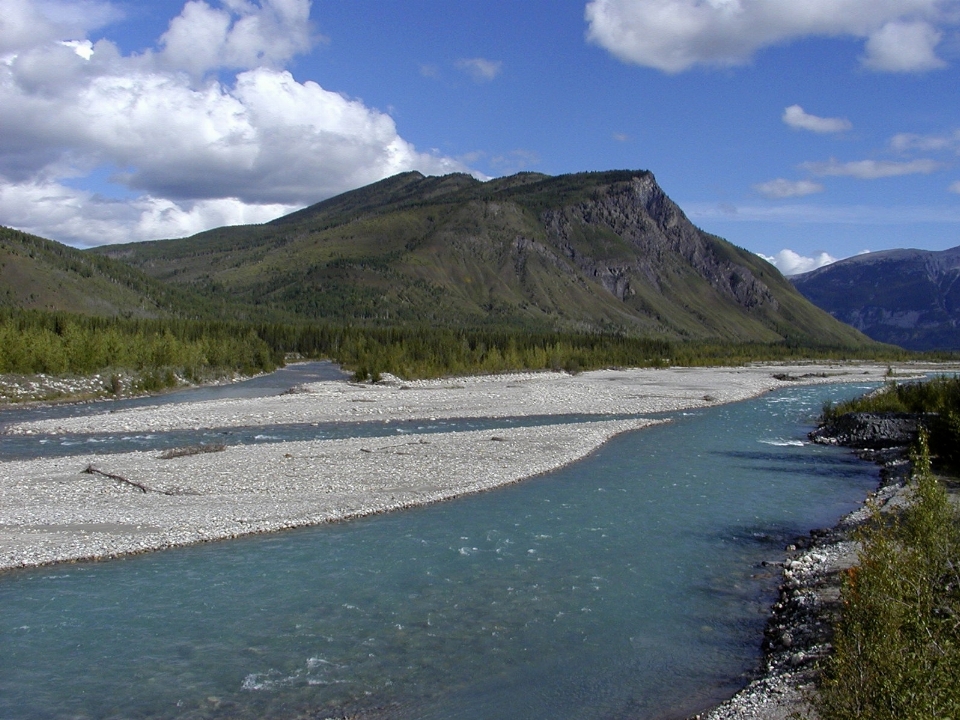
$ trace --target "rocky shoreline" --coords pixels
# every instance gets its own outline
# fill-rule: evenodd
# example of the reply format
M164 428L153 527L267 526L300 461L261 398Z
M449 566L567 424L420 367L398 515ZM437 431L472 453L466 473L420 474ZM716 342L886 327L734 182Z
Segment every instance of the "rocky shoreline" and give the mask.
M885 513L901 506L908 500L906 485L911 473L908 449L916 436L921 417L904 413L851 413L810 433L812 442L848 447L863 459L880 465L880 484L860 509L845 516L832 528L815 530L787 547L788 557L781 564L782 580L764 633L762 662L755 678L735 696L712 711L695 716L690 720L788 720L817 717L807 698L815 687L821 662L829 654L833 626L839 614L843 572L857 564L859 546L855 539L856 530L870 519L872 504Z

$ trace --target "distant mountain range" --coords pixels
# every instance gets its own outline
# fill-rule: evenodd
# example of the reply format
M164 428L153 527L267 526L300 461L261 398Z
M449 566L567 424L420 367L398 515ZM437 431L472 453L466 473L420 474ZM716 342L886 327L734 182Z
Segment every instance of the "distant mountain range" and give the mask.
M793 283L805 297L840 320L851 325L876 340L914 350L960 350L960 246L945 251L894 250L858 255L792 278Z
M431 178L411 171L350 192L263 225L220 228L183 239L100 247L88 252L127 264L166 286L185 289L213 303L241 303L251 315L369 324L408 324L622 332L675 339L775 342L827 345L861 345L868 339L807 302L777 270L755 255L696 228L645 171L612 171L558 176L524 173L483 183L463 173Z

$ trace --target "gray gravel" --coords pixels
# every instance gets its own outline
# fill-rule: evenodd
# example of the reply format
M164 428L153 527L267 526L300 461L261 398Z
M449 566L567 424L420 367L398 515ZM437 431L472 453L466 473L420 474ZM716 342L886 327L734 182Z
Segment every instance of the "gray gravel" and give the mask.
M117 555L330 521L436 501L516 481L557 468L583 457L617 433L643 426L650 421L628 420L505 430L494 433L451 433L404 440L338 440L229 447L222 452L162 460L154 452L0 462L0 569ZM190 428L216 428L287 423L579 414L631 414L692 408L745 399L787 384L880 379L888 368L871 364L841 365L790 364L726 368L686 368L596 371L579 374L537 373L407 382L388 377L376 386L333 381L314 383L277 397L187 403L130 409L114 413L23 423L6 429L12 433L65 432L145 432ZM90 465L102 472L83 474Z
M100 558L321 523L425 504L488 489L550 471L586 456L615 434L649 425L652 421L628 420L509 429L381 438L316 441L228 447L224 451L164 459L156 452L0 462L0 569L83 559ZM92 466L100 472L83 472Z
M732 368L691 368L604 370L571 375L547 372L406 382L388 376L376 385L323 381L298 387L295 392L275 397L221 400L129 409L110 414L23 423L7 428L10 433L61 432L146 432L199 428L247 426L292 423L493 417L572 414L638 414L694 408L743 400L786 385L883 379L887 366L870 365L766 365Z

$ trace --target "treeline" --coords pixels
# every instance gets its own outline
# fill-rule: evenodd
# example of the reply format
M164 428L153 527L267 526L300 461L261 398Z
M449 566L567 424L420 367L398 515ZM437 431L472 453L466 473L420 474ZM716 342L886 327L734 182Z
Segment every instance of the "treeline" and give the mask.
M879 391L835 405L829 404L823 408L823 421L829 422L844 414L854 412L891 412L926 413L924 422L929 436L930 450L939 461L955 470L960 469L960 376L939 376L926 381L899 383L891 380Z
M132 370L144 378L144 389L154 389L175 383L177 375L190 380L199 381L230 372L249 374L273 370L282 360L252 327L225 323L168 320L104 318L36 311L9 310L0 312L0 373L67 375L85 375L119 369Z
M834 360L865 359L888 361L904 360L914 357L911 353L887 346L873 346L862 348L816 347L794 343L726 343L680 342L610 333L542 333L504 329L386 328L325 325L278 325L257 325L257 332L273 348L310 357L327 357L354 371L357 379L376 379L384 372L404 378L418 378L451 375L495 373L522 370L562 370L573 372L610 367L642 367L738 365L750 362L805 359Z
M848 572L841 594L842 614L833 638L833 652L827 662L821 686L813 698L818 717L824 720L922 720L960 717L960 577L960 519L945 490L931 473L929 455L922 435L914 460L913 502L898 516L892 518L876 513L871 524L860 535L859 565Z
M383 372L409 379L452 375L497 373L524 370L552 369L573 372L601 367L665 365L669 363L670 344L656 339L628 338L601 335L537 334L511 331L433 329L328 327L260 328L261 335L271 343L309 356L318 355L329 357L354 372L358 380L377 380ZM289 340L282 337L290 332Z
M514 329L456 329L425 327L383 328L328 324L243 323L232 321L92 317L60 313L0 309L0 373L90 374L125 367L141 373L172 373L194 381L225 372L253 373L272 370L290 356L331 359L353 372L358 380L376 380L386 372L407 379L452 375L497 373L524 370L562 370L573 372L608 367L644 367L734 365L757 361L802 359L840 360L866 358L890 361L909 359L910 354L885 345L863 348L813 347L795 343L752 344L679 342L611 333L571 333L527 332Z

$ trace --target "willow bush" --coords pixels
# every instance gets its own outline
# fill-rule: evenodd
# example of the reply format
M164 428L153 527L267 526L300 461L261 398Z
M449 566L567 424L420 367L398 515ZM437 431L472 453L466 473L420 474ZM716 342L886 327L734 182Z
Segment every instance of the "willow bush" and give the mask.
M834 639L834 650L828 661L813 705L822 720L933 720L960 719L960 577L960 521L943 485L932 475L926 436L922 432L914 456L912 501L899 517L888 518L875 511L872 521L861 533L860 565L848 571L841 593L842 608Z

